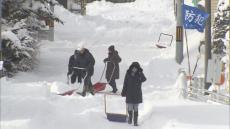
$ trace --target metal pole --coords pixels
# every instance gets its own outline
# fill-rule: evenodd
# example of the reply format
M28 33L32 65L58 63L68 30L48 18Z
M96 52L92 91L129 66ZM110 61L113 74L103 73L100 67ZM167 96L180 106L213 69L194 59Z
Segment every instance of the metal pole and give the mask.
M177 0L176 3L176 17L177 21L176 30L176 56L175 58L177 63L180 64L182 63L184 57L183 56L183 27L182 12L182 8L183 0Z
M205 35L205 89L209 89L209 88L211 84L212 83L208 83L207 80L207 76L208 60L211 59L211 0L205 0L205 9L207 14L208 12L209 16L206 22Z
M1 25L2 27L2 21L1 23L2 19L2 0L0 0L0 61L2 61L2 37L1 36L2 32L1 28L2 30ZM3 70L0 70L0 94L2 92L1 87L2 87L1 84L1 79L3 75ZM2 105L1 101L0 100L0 105ZM0 113L1 111L2 107L1 109L0 107ZM1 117L0 115L0 119L1 121Z
M3 61L2 54L2 37L1 36L2 32L1 28L2 30L1 26L2 28L2 22L0 22L0 56L0 61ZM2 0L0 0L0 21L2 20ZM3 70L0 70L0 79L3 75ZM1 86L1 81L0 84ZM2 65L3 65L3 64L2 63Z
M2 22L0 22L0 50L2 53L2 43L1 40L2 42L1 36L1 32L2 34L1 29ZM2 20L2 0L0 0L0 20ZM0 61L3 59L0 57L1 58Z
M228 70L229 68L228 75L229 82L228 85L228 89L229 91L228 92L230 96L230 59L228 62L228 68L229 66ZM229 47L230 43L229 42L228 48L229 46L228 51L229 49L228 53L230 57L230 45ZM229 39L230 37L230 32L229 34ZM230 103L230 100L229 101Z

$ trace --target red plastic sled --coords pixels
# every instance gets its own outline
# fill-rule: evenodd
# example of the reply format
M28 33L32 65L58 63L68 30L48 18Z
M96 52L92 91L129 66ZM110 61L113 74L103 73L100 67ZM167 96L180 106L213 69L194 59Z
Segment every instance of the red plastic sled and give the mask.
M107 61L106 63L105 61L105 65L100 79L97 83L93 85L93 88L95 93L101 91L103 91L105 89L106 85L110 82L112 77L114 73L115 68L115 64L113 62L114 67L109 81L108 82L108 83L107 83L101 82L103 76L105 72L106 66L107 68L107 63L111 61Z
M99 83L94 84L93 86L94 92L98 92L104 90L107 84L108 83L97 82Z

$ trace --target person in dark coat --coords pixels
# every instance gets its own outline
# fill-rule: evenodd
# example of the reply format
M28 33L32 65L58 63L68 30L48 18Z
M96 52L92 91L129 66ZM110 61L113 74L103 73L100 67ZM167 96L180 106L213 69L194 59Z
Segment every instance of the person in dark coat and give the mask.
M81 82L80 71L79 70L74 68L75 67L77 67L77 56L79 55L79 51L77 50L75 50L73 55L69 57L71 58L69 58L68 71L67 76L69 77L70 75L71 80L71 84L74 84L76 81L77 76L78 78L78 82L82 83ZM69 84L69 81L68 82Z
M146 81L146 78L144 74L143 75L143 70L140 66L138 62L133 62L127 71L125 77L122 91L121 95L124 97L126 97L126 101L128 110L129 117L128 122L130 125L132 122L132 118L134 122L134 126L137 126L138 116L138 106L140 102L141 104L143 100L142 97L142 91L141 86L144 81ZM134 118L133 116L134 114Z
M121 61L121 60L120 56L119 56L117 51L115 50L114 45L111 45L108 49L109 53L108 51L108 57L104 59L104 62L107 63L106 75L106 79L109 84L113 89L112 92L115 93L117 92L116 81L114 80L119 79L119 64Z
M94 73L94 70L95 60L93 56L89 51L88 49L84 48L80 48L79 50L79 54L78 54L76 63L78 67L85 68L85 70L80 70L80 72L79 72L81 77L84 78L85 76L84 82L84 86L82 94L82 96L85 96L87 91L91 93L93 95L94 95L93 86L92 87L91 77Z

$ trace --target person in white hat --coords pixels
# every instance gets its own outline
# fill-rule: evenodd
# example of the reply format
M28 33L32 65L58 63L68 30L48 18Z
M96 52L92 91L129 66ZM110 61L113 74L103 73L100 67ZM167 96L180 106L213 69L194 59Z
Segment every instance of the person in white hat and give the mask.
M76 62L78 67L85 68L85 70L79 70L81 71L81 75L82 79L86 74L87 71L87 75L84 81L84 86L82 94L82 96L85 96L87 91L91 93L93 95L94 95L93 86L91 81L91 77L94 73L94 70L95 60L93 56L89 51L88 49L84 48L84 46L82 45L78 47L78 49L79 53L77 57L77 61Z

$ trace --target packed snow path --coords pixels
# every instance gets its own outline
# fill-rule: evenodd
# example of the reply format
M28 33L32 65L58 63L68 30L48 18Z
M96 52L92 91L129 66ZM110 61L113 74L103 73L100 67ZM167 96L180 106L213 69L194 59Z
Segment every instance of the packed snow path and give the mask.
M177 82L177 69L187 65L178 66L174 60L174 47L163 49L156 49L153 44L157 41L160 32L174 34L175 26L172 1L138 0L136 2L127 4L114 4L102 1L92 3L87 6L87 16L84 17L75 15L60 7L55 7L55 13L64 20L65 24L63 25L55 23L55 42L42 41L38 65L34 72L26 73L20 73L15 78L6 80L7 79L1 79L1 128L4 129L126 129L130 129L134 127L125 123L109 122L106 118L104 111L103 95L88 96L84 98L78 95L62 97L50 92L60 89L70 88L66 83L67 67L69 56L73 54L79 43L85 43L85 45L93 54L96 60L95 73L92 79L93 83L97 82L104 67L103 60L107 55L107 49L109 45L114 45L122 58L122 62L120 65L120 78L117 82L119 91L121 91L125 72L130 64L134 61L140 62L143 68L148 81L143 84L143 91L144 103L140 105L139 129L229 129L229 107L224 105L201 103L181 99L179 85ZM109 103L112 112L124 112L125 105L123 98L120 97ZM191 43L191 53L195 56L196 45ZM199 34L194 40L194 42L199 41ZM106 90L110 91L112 89L108 86Z

